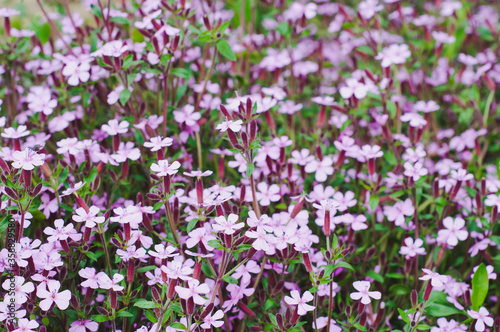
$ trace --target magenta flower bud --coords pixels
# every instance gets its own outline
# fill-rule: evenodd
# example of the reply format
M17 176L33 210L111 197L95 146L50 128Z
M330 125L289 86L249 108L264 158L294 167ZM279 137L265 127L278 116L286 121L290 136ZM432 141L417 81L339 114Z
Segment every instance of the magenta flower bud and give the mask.
M45 325L42 325L39 330L39 332L47 332L47 329Z
M112 309L116 309L117 305L117 294L114 290L110 290L109 294L110 296L110 306Z
M247 258L250 259L254 256L257 251L254 247L252 247L248 250L247 254Z
M236 147L237 145L238 147L239 143L235 132L233 132L230 128L227 130L228 136L232 145Z
M249 148L249 141L247 133L243 132L241 132L241 140L243 144L243 146L246 150L247 149Z
M187 303L186 307L187 311L186 309L188 315L192 315L194 312L195 306L194 302L193 297L191 297L187 299Z
M8 173L10 172L10 168L9 167L1 157L0 159L0 167L4 172Z
M369 158L367 162L369 174L372 175L375 173L375 159L373 158Z
M166 194L170 193L171 189L171 179L169 174L168 174L164 177L163 178L164 191Z
M255 141L258 129L257 126L257 119L256 121L255 119L250 122L250 132L249 130L250 136L250 142L251 142Z
M365 305L361 302L359 302L358 307L358 313L362 313L364 311Z
M495 318L494 327L495 331L500 331L500 316L498 316Z
M68 244L67 240L60 240L60 243L62 247L65 252L70 253L70 248ZM87 228L86 229L87 231Z
M321 105L320 114L319 114L316 127L318 128L322 128L324 124L324 122L326 111L326 105Z
M279 330L284 330L283 317L281 314L277 314L276 316L276 320L279 328L281 329Z
M233 119L229 112L228 111L225 107L226 106L220 105L220 108L225 117L229 118L228 119L228 120L232 120Z
M84 236L84 242L88 242L90 239L90 237L92 229L88 227L85 227ZM64 244L63 247L64 249ZM68 249L69 251L69 246Z
M23 181L26 187L31 187L32 181L32 172L31 170L27 170L23 169L22 171Z
M432 290L432 287L431 282L428 282L425 289L424 294L424 298L423 296L424 301L427 301L429 298L430 294Z
M306 267L307 272L310 273L311 273L312 269L312 265L310 260L309 253L305 252L303 254L303 260Z
M86 292L84 301L87 305L88 304L92 301L92 297L94 292L94 289L93 289L89 287L89 288L86 289Z
M130 223L124 223L123 225L124 229L125 239L126 241L130 240L131 236L131 228Z
M363 312L360 317L359 323L362 327L363 326L366 324L366 319L367 317L366 312Z
M254 317L256 316L254 312L247 306L240 301L238 304L239 308L247 315L253 318Z
M294 325L295 325L299 317L298 310L298 309L297 307L294 311L291 321L291 324Z
M193 278L199 280L199 279L201 272L202 260L200 259L198 259L195 265L193 274Z
M331 235L330 234L330 211L326 210L325 212L324 221L324 234L327 236Z
M496 222L498 219L498 207L496 204L494 207L493 205L491 216L491 222L492 224L496 223Z
M200 316L200 320L204 320L204 318L208 316L208 314L212 311L214 307L214 303L210 303L204 310L201 314Z
M375 327L379 326L384 316L384 314L385 308L380 308L378 312L377 311L377 315L374 325Z
M471 293L469 289L464 293L464 298L466 306L468 306L468 307L472 305L471 302Z
M418 304L418 295L417 290L413 289L411 293L411 302L413 307L416 307Z
M135 267L135 263L134 259L129 259L128 264L128 269L127 280L130 284L131 283L134 281Z
M204 15L203 17L203 21L205 26L207 29L208 30L212 30L212 28L208 18L207 15Z
M175 287L177 284L177 280L179 279L171 279L169 286L168 292L167 295L168 298L171 299L175 296L176 292L175 291Z
M196 181L196 191L197 195L198 203L200 206L203 204L203 183L201 177L198 177Z

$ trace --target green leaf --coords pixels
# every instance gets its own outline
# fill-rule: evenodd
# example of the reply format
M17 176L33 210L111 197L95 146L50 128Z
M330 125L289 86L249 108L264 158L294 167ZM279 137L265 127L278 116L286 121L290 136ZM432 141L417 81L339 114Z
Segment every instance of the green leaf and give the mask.
M218 240L209 240L208 243L209 246L214 248L216 249L221 247L221 242Z
M140 308L152 309L157 308L158 308L158 305L152 301L140 300L133 305Z
M185 324L184 326L183 324L178 322L174 322L169 326L175 329L186 330Z
M471 297L472 309L477 312L484 302L486 298L488 291L489 283L488 274L486 268L484 264L480 264L474 275L472 279L472 293Z
M424 309L428 315L435 317L443 317L451 315L464 313L462 311L458 310L447 301L445 292L436 291L432 291L426 305Z
M232 49L227 40L223 39L221 39L216 42L216 46L218 50L223 56L231 61L236 61L236 57L232 50Z
M395 284L391 286L390 286L389 290L391 294L400 295L405 295L411 293L411 289L407 286L403 284Z
M134 317L134 315L133 314L128 312L129 311L122 311L118 313L117 312L117 317Z
M95 315L92 317L92 321L93 320L99 323L104 322L109 320L109 317L108 317L104 315Z
M247 167L246 174L247 178L251 178L249 177L253 174L255 167L256 166L252 163L253 164L248 164Z
M110 19L111 22L114 22L119 24L126 25L130 22L129 21L127 18L123 17L115 16Z
M228 283L233 284L237 284L238 282L238 280L233 277L229 276L227 276L224 278L222 279Z
M186 231L189 233L189 231L190 233L192 229L193 230L196 224L199 220L200 219L193 219L188 223Z
M405 312L405 311L399 308L398 307L398 311L400 315L405 323L410 324L411 322L410 318L409 317Z
M96 260L98 260L96 255L93 252L87 251L86 250L85 255L88 257L92 260L96 262L98 261Z
M379 203L379 197L372 195L371 194L369 201L369 205L371 210L374 212Z
M176 76L182 78L187 79L191 77L191 71L187 70L189 69L181 68L175 68L171 70L171 73Z
M131 92L130 90L126 89L125 89L121 91L119 95L119 100L120 102L123 106L126 105L126 104L130 98L132 93Z
M381 283L385 282L384 281L384 278L379 274L374 271L369 271L365 274L369 277Z

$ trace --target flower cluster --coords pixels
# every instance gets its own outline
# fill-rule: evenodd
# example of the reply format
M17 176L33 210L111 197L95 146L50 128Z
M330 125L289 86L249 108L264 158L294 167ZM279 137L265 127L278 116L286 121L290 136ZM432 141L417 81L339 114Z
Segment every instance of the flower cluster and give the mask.
M8 332L91 332L309 331L500 331L498 274L500 270L500 169L499 165L500 83L500 7L492 1L423 1L367 0L340 3L321 0L186 0L58 1L58 6L38 0L39 16L33 16L23 2L0 10L0 327Z

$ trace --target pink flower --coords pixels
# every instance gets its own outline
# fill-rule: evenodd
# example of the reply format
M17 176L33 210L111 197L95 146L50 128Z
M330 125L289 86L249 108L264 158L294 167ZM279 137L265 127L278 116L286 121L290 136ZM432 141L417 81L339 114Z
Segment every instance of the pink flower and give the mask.
M405 246L402 246L399 252L401 255L405 255L407 259L411 257L414 257L418 255L426 255L425 248L422 248L423 242L424 241L419 238L418 238L414 241L412 237L408 237L404 239Z
M240 222L241 223L237 223L239 218L238 215L231 213L227 218L227 220L225 216L220 216L215 218L215 222L217 223L212 225L213 229L220 232L223 232L228 235L234 234L236 230L240 229L244 227L244 223Z
M428 174L428 170L425 168L421 162L416 162L418 163L413 164L409 162L405 162L404 167L405 168L404 175L410 178L414 181L419 181L420 177L424 176Z
M242 127L243 121L241 120L234 120L236 121L228 120L226 118L226 120L221 123L222 124L217 125L216 129L222 131L220 132L225 132L229 129L235 133L240 131Z
M309 163L305 165L305 171L308 173L315 173L315 177L316 181L321 182L325 182L329 176L333 174L334 170L333 166L333 159L325 155L321 161L315 160L310 161Z
M297 311L300 316L306 315L308 311L311 311L315 309L315 307L307 304L307 302L311 302L314 298L312 294L308 291L304 292L304 293L301 298L299 291L295 290L292 290L290 294L292 296L285 296L284 301L289 305L297 305Z
M353 96L358 100L362 99L367 96L368 88L365 84L359 82L357 79L353 78L349 78L345 80L346 86L340 88L339 92L344 99L348 99L352 97Z
M84 287L95 289L99 288L99 280L95 268L93 268L88 267L80 270L78 273L82 278L86 280L81 283L81 286Z
M270 186L266 183L264 182L260 182L262 183L257 184L257 189L259 190L256 194L257 199L259 202L261 206L269 206L271 202L276 202L280 200L281 199L281 195L279 194L280 190L279 186L277 184L273 184Z
M198 120L201 118L201 114L198 112L194 113L195 109L194 106L190 105L186 105L183 109L182 111L178 110L174 110L173 112L175 120L176 121L180 124L185 123L187 127L188 126L192 126L196 125Z
M89 70L90 70L90 66L88 62L79 63L79 62L72 61L67 63L62 71L63 76L69 77L68 80L68 84L72 86L77 86L81 82L86 82L90 79L90 75Z
M492 317L489 317L489 313L487 309L483 307L481 307L477 312L473 310L467 310L468 315L472 318L476 320L475 327L476 331L480 332L485 331L485 325L489 326L493 326L494 320Z
M92 332L98 331L98 327L100 325L96 322L91 320L84 320L80 319L75 321L70 325L69 332L85 332L88 330Z
M340 193L342 192L337 192L333 195L333 199L337 204L337 210L343 212L348 210L348 208L353 207L356 205L357 201L354 197L355 197L354 193L352 191L348 191L344 194Z
M361 298L361 303L365 304L366 305L371 303L371 299L370 298L377 300L381 299L381 293L377 291L369 291L369 289L371 285L369 281L356 281L353 283L353 287L359 292L354 292L350 294L350 297L354 300L360 300Z
M488 277L488 279L492 280L496 280L497 279L497 275L498 274L494 273L494 267L491 265L487 265L489 266L486 266ZM475 266L473 269L473 273L475 273L479 267L480 266Z
M412 216L415 211L412 200L408 197L405 201L396 203L392 206L384 205L384 213L389 221L394 221L396 226L400 226L404 225L406 217Z
M150 167L152 171L156 173L157 176L162 177L169 175L173 175L177 173L181 165L177 160L172 163L170 165L168 160L160 160L159 159L158 164L154 163Z
M98 216L100 209L95 206L91 206L88 212L83 208L79 208L75 211L77 215L73 215L72 218L75 222L85 222L85 227L90 228L92 228L96 226L96 224L100 224L104 222L106 217Z
M205 229L207 228L201 227L191 231L188 235L189 237L186 241L186 245L188 248L192 248L196 245L201 242L206 249L210 250L213 248L208 245L208 241L216 239L217 238L210 233Z
M32 282L25 283L25 277L15 276L14 287L11 286L12 280L7 278L2 285L3 289L7 291L7 294L5 294L4 301L7 302L11 302L12 297L16 304L22 304L27 302L29 294L35 290L34 286ZM12 291L14 292L14 296L10 296Z
M448 279L446 275L441 275L428 269L423 268L422 270L426 274L418 279L423 281L430 280L431 280L431 283L432 287L441 287L446 283Z
M50 280L47 284L47 288L44 286L37 288L37 296L43 300L39 303L41 310L48 311L54 303L56 304L59 309L64 310L68 308L71 297L71 293L68 289L61 292L59 292L61 285L59 281L54 280Z
M159 150L162 148L166 147L171 146L173 142L173 138L162 138L161 136L157 136L157 137L150 138L150 141L144 143L144 146L150 149L154 152Z
M204 329L211 329L211 326L218 328L220 327L225 323L221 320L224 316L224 312L221 310L216 311L213 315L209 314L204 318L203 323L201 326Z
M25 125L21 125L17 127L19 128L8 127L10 128L5 128L3 133L1 133L1 136L8 139L17 139L23 137L28 136L30 132Z
M120 134L124 134L128 132L129 122L125 121L121 121L120 124L117 119L113 119L107 122L109 123L107 124L102 125L102 130L106 132L108 135L113 136Z
M99 283L99 288L108 290L110 289L116 292L121 291L125 288L124 287L119 285L119 284L124 278L124 276L118 273L114 274L112 279L104 272L99 272L97 276Z
M460 217L453 218L451 217L447 217L443 219L443 226L447 228L443 229L438 232L438 241L443 243L447 243L449 246L453 247L458 244L458 240L463 241L467 239L468 233L466 229L463 229L465 225L465 220Z
M393 44L388 47L384 48L375 58L377 60L382 60L381 65L383 68L388 67L393 64L402 64L412 55L407 45L403 44L399 45Z
M39 325L36 321L37 320L29 320L25 318L20 318L17 323L17 328L12 332L36 332L36 330Z
M12 166L17 169L29 170L33 170L36 166L40 166L44 164L45 160L45 154L38 154L34 151L28 148L24 149L26 150L20 151L14 151L12 156L14 160Z
M209 293L211 291L206 283L201 284L197 279L189 279L188 282L188 287L175 286L175 290L181 299L185 299L186 300L192 297L194 302L199 305L203 305L207 300L201 296Z

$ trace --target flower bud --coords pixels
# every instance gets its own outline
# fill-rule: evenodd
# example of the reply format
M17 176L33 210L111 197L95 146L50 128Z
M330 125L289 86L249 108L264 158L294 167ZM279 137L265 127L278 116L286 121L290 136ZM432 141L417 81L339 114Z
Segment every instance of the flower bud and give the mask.
M210 303L204 310L201 314L200 316L200 320L202 320L206 317L207 317L209 313L213 310L214 306L214 303Z
M424 294L423 300L426 301L429 299L430 294L432 290L432 286L430 281L429 281L426 286Z
M417 290L413 289L411 293L411 302L413 307L416 307L418 304L418 295Z

